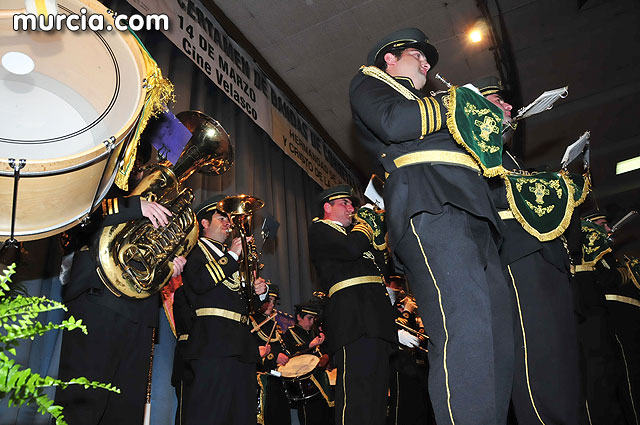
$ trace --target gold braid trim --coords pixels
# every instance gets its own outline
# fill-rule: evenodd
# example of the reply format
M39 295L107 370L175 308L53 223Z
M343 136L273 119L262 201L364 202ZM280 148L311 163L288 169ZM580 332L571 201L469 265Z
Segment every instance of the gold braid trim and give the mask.
M128 190L128 181L130 173L134 165L140 137L150 119L168 110L167 103L175 101L174 86L167 78L163 77L162 72L158 65L135 34L130 31L130 34L134 37L137 42L143 57L146 73L145 83L143 87L146 88L145 100L139 120L132 136L126 148L124 156L123 163L116 174L115 182L118 187L126 191Z
M384 71L374 66L361 66L360 69L363 74L377 79L385 83L390 86L406 98L410 100L416 100L419 98L405 87Z
M614 294L606 294L605 296L606 300L611 301L616 301L624 303L638 307L640 307L640 301L637 300L633 298Z
M508 172L502 176L503 180L505 184L507 200L511 211L514 217L528 233L537 238L538 240L543 242L555 239L562 235L570 224L572 214L576 205L573 198L573 188L571 183L566 175L560 172L560 176L564 181L568 191L567 205L565 209L563 218L557 227L549 232L541 233L526 222L523 216L517 207L515 200L512 193L511 183L507 176L514 173Z
M373 240L373 231L370 226L364 223L358 223L352 228L352 232L360 232L364 234L371 243Z
M431 101L433 104L434 109L434 113L436 120L435 127L434 131L438 131L441 129L442 125L440 106L438 102L435 98L430 97L426 97L427 101Z
M265 390L261 377L261 373L258 372L256 376L257 376L257 382L260 389L259 392L260 405L260 409L258 413L257 414L257 424L264 425L264 406L265 402L264 397Z
M334 222L330 220L322 219L316 219L318 220L314 220L325 224L342 233L347 236L347 233L345 229L341 226Z
M328 396L321 385L316 378L312 374L310 377L311 380L316 386L320 391L323 397L326 401L329 407L334 407L335 403L334 401L330 401ZM326 373L327 372L322 371L322 373Z
M427 105L420 99L416 99L419 107L421 118L421 135L419 139L423 139L427 132L427 121L426 108L430 109L429 110L430 127L432 127L432 112L428 105Z
M450 133L456 142L466 150L482 168L483 174L486 177L492 177L504 175L507 171L504 167L500 166L488 168L482 163L480 159L474 151L468 147L467 143L464 140L457 126L455 118L456 106L456 86L452 86L448 91L449 100L444 103L447 110L446 113L447 118L446 123Z

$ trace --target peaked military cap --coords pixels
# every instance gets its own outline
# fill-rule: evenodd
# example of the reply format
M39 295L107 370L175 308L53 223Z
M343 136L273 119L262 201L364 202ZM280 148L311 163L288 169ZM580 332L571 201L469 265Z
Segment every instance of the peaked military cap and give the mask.
M303 317L308 314L315 316L319 315L321 310L319 304L312 302L305 302L307 303L298 304L294 306L296 315L297 314Z
M225 198L227 196L224 194L215 195L204 201L196 207L195 211L198 222L206 215L213 212L217 210L217 206L218 202Z
M428 37L420 30L416 28L405 28L394 32L388 35L378 42L370 51L367 58L367 65L374 65L377 58L393 50L399 49L414 48L421 51L425 56L431 67L435 67L438 61L439 55L437 49L433 45L429 43Z
M320 205L324 205L324 203L339 199L346 198L350 198L355 207L359 202L358 198L355 197L355 193L352 187L348 185L338 185L327 189L320 193L318 200Z
M583 219L588 220L592 222L603 219L607 220L608 219L606 213L596 209L596 210L589 211L589 212L582 217Z
M269 284L269 288L267 294L267 296L272 296L276 299L279 299L279 288L277 284Z
M478 88L480 92L483 96L487 96L493 94L502 94L504 89L501 80L497 77L491 76L489 77L481 78L473 83L474 86Z

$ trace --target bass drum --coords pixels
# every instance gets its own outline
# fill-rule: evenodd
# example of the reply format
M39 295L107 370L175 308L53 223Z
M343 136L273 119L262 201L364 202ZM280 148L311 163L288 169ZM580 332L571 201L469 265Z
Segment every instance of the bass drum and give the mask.
M71 31L63 27L61 31L13 31L13 15L24 7L24 0L2 0L0 12L0 163L0 237L10 236L14 186L14 164L25 163L19 174L15 212L15 238L23 241L43 238L60 232L73 226L99 205L115 179L121 157L141 114L146 91L143 86L146 75L145 61L135 37L128 32L112 31ZM102 14L106 24L113 25L113 20L101 3L91 0L58 0L58 14Z

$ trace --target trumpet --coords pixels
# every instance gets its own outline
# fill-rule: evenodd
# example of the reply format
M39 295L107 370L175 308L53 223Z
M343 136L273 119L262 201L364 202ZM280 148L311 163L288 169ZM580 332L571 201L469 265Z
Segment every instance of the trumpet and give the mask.
M239 276L241 280L245 285L247 301L250 314L253 310L251 301L254 291L254 283L258 276L258 273L261 268L256 247L252 239L252 221L253 215L256 211L264 206L264 202L261 200L252 196L241 194L243 195L229 196L218 202L217 207L218 210L228 215L231 223L231 228L226 231L235 232L241 240L243 256L240 262Z

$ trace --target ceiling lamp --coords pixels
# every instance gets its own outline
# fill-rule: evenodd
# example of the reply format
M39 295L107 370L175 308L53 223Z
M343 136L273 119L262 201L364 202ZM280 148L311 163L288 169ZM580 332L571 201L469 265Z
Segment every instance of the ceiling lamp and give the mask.
M637 157L618 162L616 166L616 175L617 175L632 171L640 168L640 156Z

